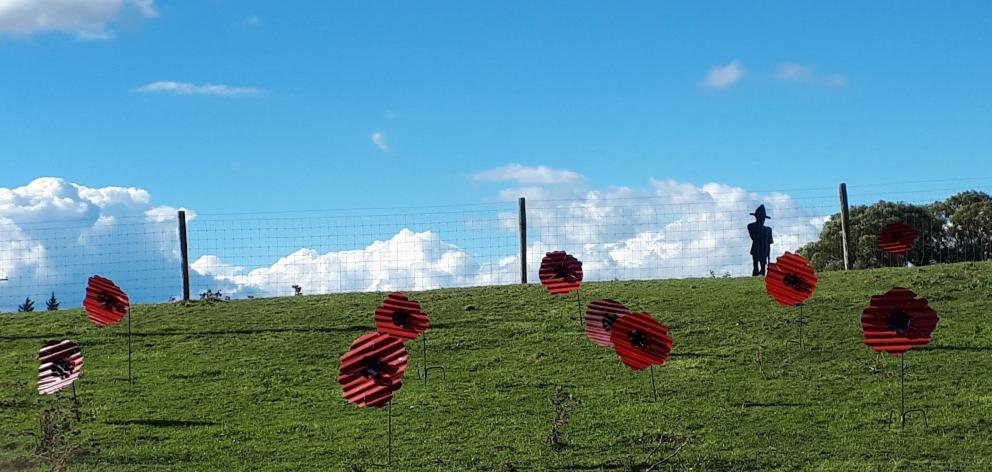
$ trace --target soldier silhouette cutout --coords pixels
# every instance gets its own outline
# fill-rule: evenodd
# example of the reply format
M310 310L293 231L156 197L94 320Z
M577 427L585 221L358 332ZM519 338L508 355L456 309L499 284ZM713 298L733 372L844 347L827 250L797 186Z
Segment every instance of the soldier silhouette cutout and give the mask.
M752 242L750 252L753 262L753 272L751 276L766 275L766 267L770 258L770 247L773 243L772 232L772 228L764 226L765 219L771 219L766 213L765 207L762 203L755 212L749 214L755 217L756 221L747 225L748 232Z

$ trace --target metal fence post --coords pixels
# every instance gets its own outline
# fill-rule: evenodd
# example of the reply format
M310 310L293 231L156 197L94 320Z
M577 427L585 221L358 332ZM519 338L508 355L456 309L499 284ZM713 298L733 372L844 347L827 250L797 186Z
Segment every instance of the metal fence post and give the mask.
M189 302L190 298L189 267L187 234L186 217L185 211L181 210L178 213L178 230L180 243L181 257L181 269L182 273L183 297L183 302Z
M521 284L527 284L527 235L526 212L526 205L524 196L518 199L519 213L518 219L519 225L520 253L519 259L520 261L521 279Z
M839 189L840 207L841 226L842 232L843 256L844 270L850 270L851 266L850 232L848 198L846 183L840 183Z

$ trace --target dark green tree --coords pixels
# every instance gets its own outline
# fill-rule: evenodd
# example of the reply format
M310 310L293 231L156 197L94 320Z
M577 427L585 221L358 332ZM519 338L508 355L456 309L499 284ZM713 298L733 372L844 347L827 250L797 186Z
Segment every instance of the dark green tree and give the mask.
M880 201L871 205L852 206L849 211L851 238L849 245L852 267L859 269L898 265L907 262L917 265L925 265L942 262L947 258L947 244L944 220L935 215L930 206ZM818 241L808 244L799 250L799 254L809 259L812 265L819 270L843 270L843 250L840 218L839 213L831 216L824 226ZM878 246L877 234L890 222L900 222L914 228L919 233L915 244L910 253L900 256L893 256L886 253Z
M986 260L992 257L992 197L984 192L966 191L955 195L942 202L933 203L933 211L948 223L946 227L948 252L949 256L947 262L953 262L979 260Z
M955 213L961 208L971 204L992 201L992 196L983 192L971 190L973 191L965 191L954 195L943 201L936 202L931 205L933 212L939 217L945 220L950 220Z
M18 312L34 312L34 303L28 296L24 303L18 306Z
M54 292L52 292L50 299L46 302L46 306L48 311L57 311L59 308L60 303L59 303L54 294Z

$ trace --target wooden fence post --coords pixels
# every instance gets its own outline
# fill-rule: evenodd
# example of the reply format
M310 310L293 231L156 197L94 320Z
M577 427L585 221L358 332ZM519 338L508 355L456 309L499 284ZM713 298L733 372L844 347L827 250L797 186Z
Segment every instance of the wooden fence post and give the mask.
M526 212L526 205L524 196L518 199L519 213L518 219L519 225L520 253L519 259L520 261L521 279L521 284L527 284L527 235Z
M849 217L848 197L846 183L841 183L839 189L840 209L842 236L844 270L850 270L851 266L851 260L850 255L852 251L851 248Z
M178 227L181 255L181 266L183 291L182 293L184 302L190 302L190 296L189 269L188 246L187 236L186 213L182 210L178 210Z

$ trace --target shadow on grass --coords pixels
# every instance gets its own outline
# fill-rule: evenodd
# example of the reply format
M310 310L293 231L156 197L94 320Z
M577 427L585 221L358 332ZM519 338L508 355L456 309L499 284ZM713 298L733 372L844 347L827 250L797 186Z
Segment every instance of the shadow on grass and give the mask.
M922 350L943 351L981 352L987 352L992 351L992 346L966 346L944 345L945 346L937 345L935 346L931 345L920 349Z
M685 352L673 351L670 355L671 358L707 358L724 359L729 358L729 354L712 353L702 352Z
M206 426L216 426L220 423L209 421L187 420L175 420L153 419L134 419L132 420L109 420L104 423L111 425L137 425L157 427L173 427L180 428Z
M82 337L85 334L77 332L63 332L58 334L38 335L14 335L0 336L0 341L36 340L46 341L50 340L73 339Z
M453 328L464 328L489 329L489 324L487 321L475 319L466 320L451 322L432 323L429 329L432 330L448 329Z
M811 405L807 403L774 402L747 402L742 405L742 407L747 408L773 408L796 407L796 408L803 407L807 407Z
M645 470L652 465L651 464L645 463L625 463L617 461L611 461L596 465L570 465L554 467L554 470L638 470L636 471Z
M356 333L369 331L373 328L368 325L352 325L354 326L336 327L319 327L309 328L305 327L279 328L240 329L220 331L170 331L148 332L136 332L132 335L137 338L144 337L199 336L209 337L214 336L248 335L292 333L300 334L315 333Z

